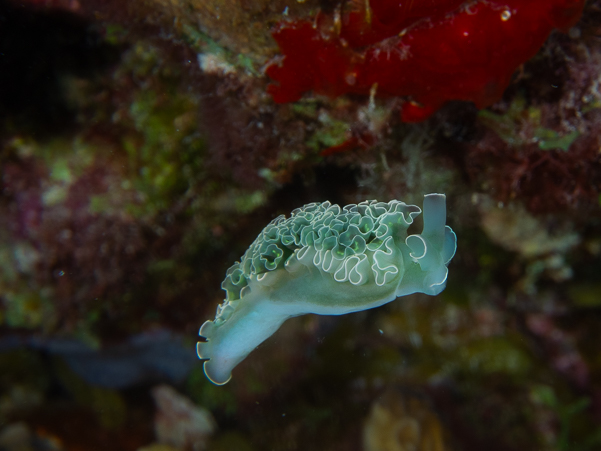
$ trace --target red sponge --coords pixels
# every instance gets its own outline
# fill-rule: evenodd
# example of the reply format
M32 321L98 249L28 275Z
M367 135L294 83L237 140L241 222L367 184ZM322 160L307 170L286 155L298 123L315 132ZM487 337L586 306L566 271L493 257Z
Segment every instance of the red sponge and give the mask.
M417 122L426 119L449 100L472 101L479 109L488 106L500 98L516 68L534 55L555 27L565 31L577 21L582 12L585 0L483 0L472 2L457 0L416 0L407 2L396 0L367 0L363 2L347 2L353 6L347 11L336 10L333 14L319 14L312 20L286 21L279 24L273 33L283 55L270 63L265 71L275 82L267 87L275 102L282 103L295 101L308 91L335 97L346 93L367 94L377 83L376 95L380 97L402 96L407 98L401 112L402 121Z

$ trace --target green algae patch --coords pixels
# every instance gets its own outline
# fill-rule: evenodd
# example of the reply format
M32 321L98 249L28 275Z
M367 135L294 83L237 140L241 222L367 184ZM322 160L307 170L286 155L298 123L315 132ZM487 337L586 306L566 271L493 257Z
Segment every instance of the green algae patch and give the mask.
M580 132L576 130L564 135L561 135L553 130L541 128L542 129L538 129L535 137L538 141L538 145L541 150L560 150L567 152L574 141L580 136Z
M540 110L527 108L525 99L521 96L516 96L507 109L504 114L498 114L486 109L479 111L478 117L485 125L493 130L502 140L511 145L519 146L525 143L525 138L519 134L519 127L521 123L530 120L540 120Z
M461 368L465 369L469 371L482 374L501 373L518 376L523 376L529 373L532 368L532 360L528 353L521 347L505 336L503 337L492 337L481 339L467 344L461 347L458 354Z
M347 122L336 119L324 111L323 111L318 114L318 122L320 125L312 135L306 142L306 146L316 151L320 151L326 148L337 146L345 142L350 136L351 129L349 124Z
M481 110L478 115L480 121L495 132L506 143L513 146L519 146L534 143L542 150L560 150L567 152L572 144L581 134L577 129L566 133L561 133L555 130L543 126L543 115L540 108L532 106L528 107L523 96L516 96L504 114L498 114L488 110Z
M240 195L235 197L236 211L240 214L247 214L253 211L259 207L264 205L267 200L267 196L265 192L261 190L258 190L253 192Z
M76 136L71 139L55 139L48 142L35 143L34 148L34 155L39 157L44 162L44 166L48 168L50 181L56 183L61 183L68 186L75 180L84 174L86 170L94 164L96 157L96 148L79 137Z
M291 105L292 111L298 116L310 119L317 120L318 118L318 105L314 99L302 99Z
M201 169L204 142L196 131L196 113L198 106L194 99L178 93L167 97L151 92L141 92L131 106L129 112L135 128L139 132L138 136L129 136L123 143L127 156L129 169L128 173L131 186L140 201L130 205L128 211L136 217L155 214L161 210L167 209L169 204L177 193L183 194Z
M3 323L10 327L15 328L36 329L38 328L47 329L52 327L56 320L56 316L55 307L52 301L49 288L37 291L26 288L22 286L14 291L8 291L0 294L3 300Z
M193 26L188 24L184 24L181 29L184 41L195 51L198 52L197 58L201 69L208 73L219 73L223 74L239 72L256 77L261 76L261 72L260 65L251 57L243 53L236 53L221 45L209 36Z
M203 169L205 144L197 130L198 114L198 100L180 87L179 73L175 65L166 64L160 50L145 41L140 41L124 54L122 64L113 75L117 84L129 85L131 79L137 80L137 84L126 104L116 105L117 109L112 114L112 121L118 121L122 126L119 149L98 145L94 149L95 155L110 155L111 167L116 172L107 180L108 190L90 195L89 210L95 214L127 214L134 218L149 220L158 213L169 209L174 200L182 195L206 173Z

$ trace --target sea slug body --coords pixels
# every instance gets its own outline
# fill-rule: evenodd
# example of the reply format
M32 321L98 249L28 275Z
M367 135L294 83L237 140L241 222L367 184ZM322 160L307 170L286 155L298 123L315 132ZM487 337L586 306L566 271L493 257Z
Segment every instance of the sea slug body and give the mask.
M221 286L227 294L223 303L218 306L215 321L205 321L198 334L207 340L198 342L197 351L199 359L208 359L204 364L205 375L215 384L221 385L230 381L232 369L261 343L278 330L286 319L304 314L339 315L377 307L402 296L417 292L435 296L445 288L448 272L447 267L456 250L456 235L446 223L446 198L444 194L427 194L424 199L423 232L407 236L407 230L421 211L419 207L395 200L388 202L367 201L342 207L327 202L309 204L294 210L289 218L280 216L267 225L239 261L230 268Z

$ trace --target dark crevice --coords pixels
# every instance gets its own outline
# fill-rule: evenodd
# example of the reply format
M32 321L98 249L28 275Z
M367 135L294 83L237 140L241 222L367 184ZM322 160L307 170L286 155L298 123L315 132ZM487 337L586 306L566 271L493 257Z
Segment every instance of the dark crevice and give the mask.
M120 49L103 41L101 34L86 21L73 14L58 10L31 9L17 3L0 1L0 118L4 119L0 125L0 133L28 132L37 138L48 133L55 133L72 125L75 113L66 96L67 84L72 77L89 79L101 74L112 64L118 61Z

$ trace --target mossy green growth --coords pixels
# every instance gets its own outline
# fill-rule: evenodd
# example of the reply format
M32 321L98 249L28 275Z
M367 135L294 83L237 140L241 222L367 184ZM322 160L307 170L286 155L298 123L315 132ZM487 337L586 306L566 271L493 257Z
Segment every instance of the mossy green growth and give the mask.
M61 205L67 200L71 186L83 177L98 164L100 158L113 149L86 141L82 136L77 135L70 137L61 137L42 142L17 138L13 139L9 145L12 152L20 158L33 158L39 166L45 170L42 186L41 200L43 206L48 208Z
M521 145L524 139L518 135L518 125L520 121L527 119L529 115L526 106L526 102L523 97L517 96L512 102L507 110L503 115L497 114L485 109L480 111L478 116L481 121L490 128L497 133L500 138L507 143L513 145Z
M480 110L479 117L482 122L498 134L497 135L507 143L514 146L536 143L541 150L560 150L567 152L574 141L580 136L580 132L574 130L566 134L561 134L554 130L546 128L542 126L542 114L541 109L533 106L526 107L526 102L523 97L517 96L512 102L507 110L504 114L497 114L487 110Z
M137 135L126 138L123 144L127 154L131 186L137 193L142 202L129 206L129 212L137 216L153 214L168 207L178 193L183 194L190 185L190 181L201 169L204 142L196 132L196 102L189 97L176 93L166 97L152 91L138 92L129 112L135 128L142 136L142 142Z
M225 65L235 68L241 69L244 73L255 76L260 76L261 72L257 63L248 56L243 54L236 54L221 46L214 40L206 34L188 24L184 24L182 30L184 41L195 51L199 53L199 61L201 56L211 56L221 61Z
M586 106L582 107L581 114L585 114L593 110L601 108L601 99L597 96L588 95L583 97L583 102L584 100Z
M238 54L236 58L236 65L244 70L247 74L251 74L255 76L261 76L261 71L257 67L254 61L249 57L243 54Z
M120 25L112 23L113 24L107 24L104 30L104 38L106 42L113 45L117 45L122 44L125 40L128 33L127 29Z
M318 114L319 125L321 124L309 138L306 142L307 146L315 151L319 151L331 147L340 145L350 138L350 125L346 122L334 118L327 113L323 111Z
M265 192L261 190L258 190L253 192L247 193L242 193L238 195L234 198L235 209L238 214L245 214L249 213L253 211L257 208L263 205L267 202L267 196Z
M580 136L580 132L576 130L562 136L553 130L543 128L539 128L536 133L536 137L538 140L538 145L541 150L553 150L555 149L567 152L574 141Z
M377 325L384 339L402 351L400 357L391 352L382 355L387 356L391 363L398 361L396 377L402 377L403 382L421 384L426 380L436 380L442 378L481 381L500 377L509 383L518 383L525 378L531 377L536 368L536 361L518 334L504 329L504 313L484 304L474 304L474 297L481 300L484 295L463 292L451 285L451 293L445 292L441 299L431 301L416 296L408 299L394 311L380 318ZM394 373L389 371L382 378Z
M59 138L48 142L36 144L34 147L34 154L42 159L45 167L49 168L49 177L52 182L68 185L82 175L84 171L94 164L95 160L96 148L92 145L84 141L81 137L76 136L70 139Z
M508 375L523 376L527 374L532 367L531 359L524 349L515 342L505 335L501 337L490 337L481 339L468 343L464 346L460 347L458 355L460 359L460 366L468 371L482 374L501 373Z
M119 120L125 129L122 135L122 153L114 158L125 158L123 173L119 177L119 184L110 188L106 193L92 197L90 207L93 213L110 213L113 208L124 211L137 218L151 218L159 212L167 210L175 200L181 198L191 186L204 176L204 159L205 143L197 129L199 100L185 91L180 85L179 69L165 62L159 50L141 40L124 55L122 64L113 76L118 81L132 78L137 80L136 87L131 96L131 101L114 113L113 120Z
M51 207L62 203L66 200L70 186L95 164L96 160L97 148L86 142L79 135L71 138L58 137L48 141L38 142L30 139L14 138L7 146L13 153L22 158L36 158L42 167L46 169L47 177L43 183L42 202L45 207Z
M291 105L291 107L295 114L307 118L316 120L318 116L318 111L317 104L314 99L302 99L297 102Z
M19 328L34 329L39 327L48 328L54 321L55 316L54 305L49 295L49 289L37 291L22 286L22 290L0 293L4 300L3 304L4 308L3 316L3 320L6 325L13 328Z
M46 330L52 329L56 321L56 313L51 299L52 293L51 288L38 285L37 281L31 280L41 256L34 246L23 240L15 240L4 231L0 230L0 325L16 328L34 329L39 328Z
M228 51L224 48L206 34L188 24L184 24L182 28L183 36L186 43L194 50L198 52L205 52L215 54L223 54Z

